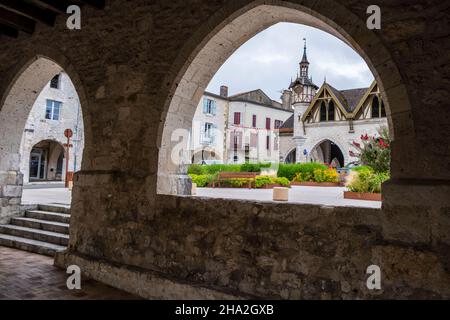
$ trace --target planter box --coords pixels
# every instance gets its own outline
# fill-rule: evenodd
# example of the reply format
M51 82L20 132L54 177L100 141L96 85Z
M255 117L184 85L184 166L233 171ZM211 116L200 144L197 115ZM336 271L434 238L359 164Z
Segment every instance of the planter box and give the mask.
M360 200L371 201L382 201L382 196L381 194L373 193L359 193L355 192L345 191L344 194L344 199Z
M335 183L325 182L321 183L315 182L291 182L291 186L302 186L321 187L339 187L343 185L340 183Z

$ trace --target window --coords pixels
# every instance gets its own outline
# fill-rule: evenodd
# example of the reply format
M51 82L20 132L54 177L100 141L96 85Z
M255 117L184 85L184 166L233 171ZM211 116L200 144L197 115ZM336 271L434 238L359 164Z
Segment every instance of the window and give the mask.
M279 120L275 120L275 129L280 129L282 127L283 123L283 121Z
M270 138L269 134L266 138L266 149L269 150L270 150Z
M206 144L210 144L214 143L215 133L214 134L215 125L211 123L205 123L203 128L202 129L203 131L201 135L201 143Z
M322 122L326 122L327 120L327 109L325 103L326 102L322 102L320 109L320 121Z
M250 138L250 146L253 148L257 148L258 144L258 134L256 133L251 133Z
M266 118L266 129L269 130L271 129L271 119L270 118Z
M384 118L387 116L386 113L386 111L385 106L383 101L382 100L381 107L381 117Z
M274 150L277 151L279 150L279 138L276 136L274 139Z
M379 100L376 96L373 98L372 105L372 118L380 118L380 105Z
M255 128L257 127L257 116L255 115L253 115L252 120L252 127Z
M46 108L45 119L54 120L60 120L60 116L61 108L62 103L57 101L51 100L47 100Z
M237 112L235 112L234 115L234 124L236 125L240 125L241 123L241 113Z
M56 75L51 79L50 83L50 87L54 89L60 89L60 75L58 75L60 74Z
M333 101L330 101L328 108L328 121L335 121L335 107Z
M216 115L216 103L214 100L206 98L204 98L203 103L203 113L205 114Z

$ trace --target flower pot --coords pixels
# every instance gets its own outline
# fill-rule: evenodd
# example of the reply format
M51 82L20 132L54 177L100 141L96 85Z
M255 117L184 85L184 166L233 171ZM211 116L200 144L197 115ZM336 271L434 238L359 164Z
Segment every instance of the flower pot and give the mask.
M344 199L360 200L371 201L382 201L382 195L379 193L362 193L346 191L344 193Z

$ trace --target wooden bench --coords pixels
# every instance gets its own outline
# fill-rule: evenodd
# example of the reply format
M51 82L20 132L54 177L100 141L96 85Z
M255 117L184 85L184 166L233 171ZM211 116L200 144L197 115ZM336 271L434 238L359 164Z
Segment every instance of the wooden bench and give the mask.
M250 179L249 184L249 188L253 188L252 187L256 188L256 181L257 173L253 172L219 172L217 178L217 180L213 182L213 188L215 188L217 182L219 189L221 186L221 181L223 181L229 179Z

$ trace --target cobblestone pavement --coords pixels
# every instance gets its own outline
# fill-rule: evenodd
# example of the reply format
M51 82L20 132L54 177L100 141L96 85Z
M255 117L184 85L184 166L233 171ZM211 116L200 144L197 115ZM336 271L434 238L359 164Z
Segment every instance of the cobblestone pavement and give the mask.
M347 188L339 187L316 187L294 186L289 190L289 199L288 203L305 204L310 204L330 206L364 207L373 208L381 208L382 204L381 202L372 201L352 200L344 199L344 192ZM273 190L269 189L222 189L218 188L214 189L210 188L198 188L196 196L201 197L234 199L272 202L273 194Z
M16 300L20 299L31 300L122 300L140 299L139 298L124 292L102 284L96 281L82 278L82 289L72 291L67 289L66 283L68 275L63 271L53 266L53 259L48 257L4 247L0 247L0 300Z

